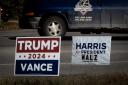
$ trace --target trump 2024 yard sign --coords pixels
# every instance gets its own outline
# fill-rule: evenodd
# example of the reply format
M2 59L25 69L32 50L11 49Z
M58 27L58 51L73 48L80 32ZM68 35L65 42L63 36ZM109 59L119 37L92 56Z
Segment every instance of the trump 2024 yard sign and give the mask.
M23 76L59 76L60 59L60 50L61 38L59 37L50 38L48 37L18 37L16 40L16 44L15 61L15 70L14 75Z

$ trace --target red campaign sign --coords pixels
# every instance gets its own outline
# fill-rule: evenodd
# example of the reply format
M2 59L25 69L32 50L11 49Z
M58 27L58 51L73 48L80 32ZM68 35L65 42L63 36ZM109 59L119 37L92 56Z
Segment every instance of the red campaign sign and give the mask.
M17 38L16 47L17 47L16 51L20 53L24 52L28 53L26 52L59 52L59 50L60 38L48 38L44 37L46 38Z

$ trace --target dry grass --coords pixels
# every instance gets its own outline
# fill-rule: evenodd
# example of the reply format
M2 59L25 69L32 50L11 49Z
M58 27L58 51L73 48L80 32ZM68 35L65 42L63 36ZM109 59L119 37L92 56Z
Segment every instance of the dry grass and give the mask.
M11 30L18 30L19 29L18 24L17 22L10 21L8 22L1 22L0 25L0 31Z
M101 75L95 76L97 75L90 76L85 74L83 75L68 75L56 77L12 77L4 78L0 79L0 85L128 85L128 75L124 73L113 73L115 74L110 74L112 75L108 74Z

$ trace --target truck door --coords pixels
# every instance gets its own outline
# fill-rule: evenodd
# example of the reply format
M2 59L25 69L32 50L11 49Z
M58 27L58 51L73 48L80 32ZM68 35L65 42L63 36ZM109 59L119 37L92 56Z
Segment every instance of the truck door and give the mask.
M99 0L68 0L70 1L69 3L69 7L70 7L68 12L69 18L69 23L71 24L71 28L79 28L77 27L83 28L83 29L87 27L89 28L96 27L94 28L99 27L101 27L101 10Z
M101 0L101 5L102 3L101 9L102 7L101 16L101 26L105 28L124 28L127 26L125 25L126 19L126 13L125 13L127 8L126 8L128 4L127 5L127 0Z

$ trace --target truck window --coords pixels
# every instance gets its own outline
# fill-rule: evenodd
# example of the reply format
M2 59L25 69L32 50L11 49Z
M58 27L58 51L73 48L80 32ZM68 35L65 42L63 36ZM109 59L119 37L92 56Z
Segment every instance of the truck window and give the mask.
M128 7L128 1L126 0L101 0L102 6L103 7Z

